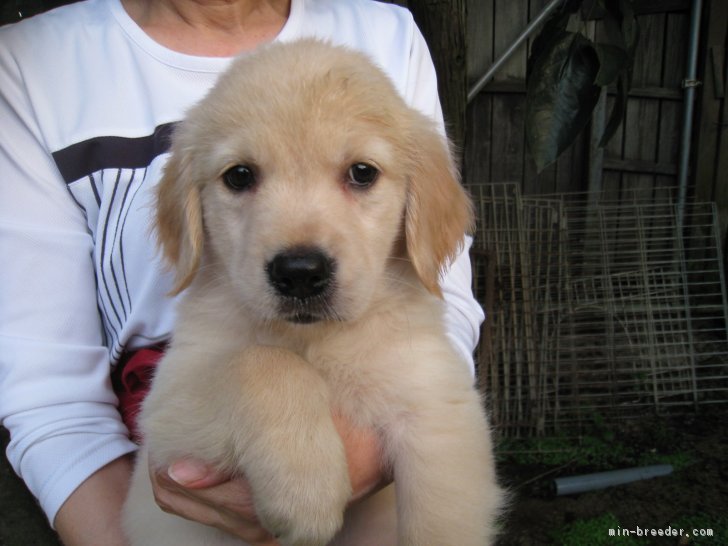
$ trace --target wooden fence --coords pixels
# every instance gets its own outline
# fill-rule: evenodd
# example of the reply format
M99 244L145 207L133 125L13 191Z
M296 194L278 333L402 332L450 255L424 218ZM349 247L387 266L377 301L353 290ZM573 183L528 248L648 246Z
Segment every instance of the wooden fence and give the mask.
M682 96L681 83L685 69L689 1L653 3L642 8L638 17L641 35L624 125L607 146L604 163L603 189L616 195L623 189L675 187L676 183L678 150L681 131ZM524 131L525 76L528 50L524 47L517 52L469 107L467 118L466 172L468 183L521 181L524 194L579 191L586 190L586 168L588 160L588 133L581 136L556 164L538 175L526 149ZM547 2L543 0L472 0L468 6L468 73L471 84L488 67ZM601 22L592 20L582 23L590 37L598 39L603 31ZM607 110L612 106L609 96Z

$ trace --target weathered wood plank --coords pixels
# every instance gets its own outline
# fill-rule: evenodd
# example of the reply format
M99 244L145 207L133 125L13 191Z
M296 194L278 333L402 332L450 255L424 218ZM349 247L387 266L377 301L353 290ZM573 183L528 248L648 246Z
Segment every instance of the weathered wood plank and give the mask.
M493 97L492 110L492 121L491 156L493 160L490 170L491 174L490 180L494 182L522 181L524 174L524 160L525 144L524 140L525 97L517 95L498 95Z
M683 93L679 83L675 86L669 87L632 87L629 92L629 97L651 98L676 101L682 101L683 97ZM484 87L481 93L526 93L526 84L525 80L512 79L501 81L493 81ZM608 88L608 92L611 96L616 94L616 89L613 85Z
M685 77L687 58L689 23L690 18L688 13L674 13L666 16L664 71L661 85L665 88L674 89L679 95L679 100L683 101L682 81Z
M660 109L660 102L654 99L632 98L628 101L625 136L625 143L623 159L650 162L655 162L657 158L657 135L659 131ZM666 14L655 14L648 16L638 16L641 41L636 53L633 74L633 82L636 87L659 87L662 82L662 69L664 56L665 28ZM628 172L623 175L623 183L626 188L650 191L654 187L656 182L654 174L645 174Z
M553 164L547 167L540 173L536 173L536 166L528 150L528 147L524 136L524 152L523 179L522 190L524 195L533 195L545 193L553 193L555 190L558 165L563 159L565 165L568 160L563 158L570 155L570 150L565 151L563 156Z
M673 163L664 163L634 159L618 159L610 158L604 160L604 169L607 170L625 172L636 174L663 175L675 177L677 173L677 165Z
M691 4L691 0L637 0L635 3L635 12L638 14L646 14L671 12L688 11Z
M467 110L467 123L466 144L464 159L464 178L466 186L471 186L488 183L491 179L490 170L491 163L492 117L492 97L481 94L470 103Z
M571 158L568 165L569 169L563 167L560 159L558 168L556 192L579 192L587 190L587 156L586 152L587 140L587 135L584 130L576 140L571 148Z
M466 4L467 10L467 30L466 35L467 57L467 67L468 87L472 86L488 69L494 61L493 53L494 5L494 0L467 0Z
M657 132L659 128L659 103L653 100L645 99L630 99L628 103L626 120L624 150L623 159L655 163L657 147ZM629 171L624 174L623 180L625 187L631 189L642 189L647 190L654 186L655 179L653 174L645 174Z
M634 10L637 15L643 15L659 13L686 12L690 9L691 0L635 0L634 5ZM603 10L593 7L593 3L597 0L587 0L582 9L583 16L593 19L599 19L603 18Z
M527 25L528 21L528 3L522 1L502 0L495 0L494 21L494 58L500 56L514 41ZM522 47L506 62L496 75L495 80L501 80L515 78L525 79L527 54L526 48Z
M467 91L465 30L465 0L419 0L407 3L429 46L438 75L438 88L449 136L461 150L465 139L465 115Z
M636 51L633 75L633 86L637 88L654 87L660 87L662 83L662 73L665 33L665 26L666 14L656 14L649 16L638 16L637 20L640 27L640 44Z
M621 194L622 184L622 172L617 172L605 171L603 176L602 185L602 194L606 200L617 200Z
M659 132L657 156L657 163L673 165L677 168L682 127L683 93L680 87L686 68L688 23L689 17L684 13L671 13L666 16L664 67L662 78L662 85L666 87L675 88L679 90L680 101L662 100L660 103ZM664 173L665 176L657 176L655 182L657 187L675 187L677 183L677 170L673 173Z
M695 193L699 199L713 199L718 203L723 229L728 221L728 167L725 160L720 161L721 155L726 156L725 148L728 144L728 129L721 125L721 109L726 110L725 98L716 97L714 80L715 72L712 68L702 74L704 84L698 91L697 127L694 152L697 157L695 164ZM712 47L726 47L728 43L728 31L726 23L728 19L728 3L724 0L710 0L706 5L703 15L706 49L701 65L710 66L710 60L705 58ZM728 68L724 62L722 69L724 80L728 82L726 75Z
M614 135L607 143L605 147L604 161L605 163L611 159L618 160L622 160L623 156L625 134L626 130L626 122L623 122ZM602 186L603 193L611 199L615 199L620 195L622 184L622 172L603 171ZM610 112L614 106L614 97L608 96L607 101L607 111Z

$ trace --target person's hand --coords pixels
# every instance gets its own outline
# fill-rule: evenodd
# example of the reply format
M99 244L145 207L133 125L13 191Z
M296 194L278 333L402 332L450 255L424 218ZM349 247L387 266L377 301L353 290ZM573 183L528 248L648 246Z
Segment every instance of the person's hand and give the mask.
M274 537L260 523L255 512L250 487L244 477L231 478L219 472L213 467L195 459L182 459L173 463L166 471L149 471L156 502L163 511L191 520L218 528L240 538L253 546L280 546Z
M163 510L191 520L216 527L236 536L255 546L278 546L278 542L260 523L255 512L250 487L244 477L232 477L222 474L203 462L192 459L183 459L173 463L166 471L150 472L156 501ZM342 439L345 448L352 488L351 504L360 501L391 482L390 473L383 463L379 437L374 430L356 427L347 419L338 415L333 415L334 424Z
M356 427L345 417L334 413L333 418L335 427L342 439L346 455L352 489L352 496L349 504L355 503L378 491L392 481L391 470L387 468L383 459L381 442L378 434L374 429Z

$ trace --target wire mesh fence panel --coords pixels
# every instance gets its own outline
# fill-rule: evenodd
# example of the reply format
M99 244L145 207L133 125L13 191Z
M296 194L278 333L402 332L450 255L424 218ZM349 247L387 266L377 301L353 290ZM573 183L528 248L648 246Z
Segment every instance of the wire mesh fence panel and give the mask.
M488 313L477 355L481 386L487 394L495 424L506 435L539 434L585 427L597 420L641 417L647 411L661 412L703 404L728 402L728 310L715 209L711 203L690 203L683 229L677 227L677 207L665 191L660 196L633 194L614 202L581 194L523 197L515 184L492 184L470 187L480 216L472 257L476 293Z

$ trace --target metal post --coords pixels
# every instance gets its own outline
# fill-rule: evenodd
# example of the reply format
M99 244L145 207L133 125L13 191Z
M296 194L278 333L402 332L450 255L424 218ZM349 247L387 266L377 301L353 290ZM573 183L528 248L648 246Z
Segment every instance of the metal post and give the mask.
M685 206L686 202L691 144L695 97L695 87L701 84L697 79L697 68L699 37L702 7L702 0L693 0L691 12L689 43L686 76L682 83L684 91L683 125L678 170L679 193L678 198L677 225L681 235L684 222Z
M471 102L479 93L486 84L493 78L495 74L520 46L520 45L532 35L552 12L564 1L562 0L552 0L542 11L536 18L532 20L526 28L507 49L491 66L486 73L469 91L467 97L467 103Z

